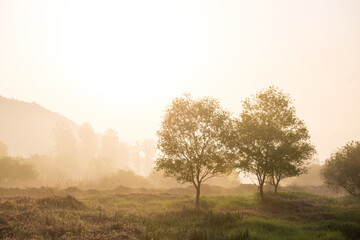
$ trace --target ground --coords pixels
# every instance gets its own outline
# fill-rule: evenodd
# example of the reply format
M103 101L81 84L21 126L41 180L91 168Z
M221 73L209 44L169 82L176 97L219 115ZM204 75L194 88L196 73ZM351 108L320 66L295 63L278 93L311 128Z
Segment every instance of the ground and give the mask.
M360 200L349 196L333 198L298 192L287 192L276 195L267 191L264 204L260 202L257 194L243 195L218 195L201 197L201 211L194 211L195 199L193 195L173 194L164 192L158 193L133 193L121 194L110 191L101 191L97 190L83 191L75 188L65 191L61 191L49 189L32 189L22 196L2 196L0 200L0 239L175 239L189 239L198 240L217 239L221 240L262 239L360 239Z

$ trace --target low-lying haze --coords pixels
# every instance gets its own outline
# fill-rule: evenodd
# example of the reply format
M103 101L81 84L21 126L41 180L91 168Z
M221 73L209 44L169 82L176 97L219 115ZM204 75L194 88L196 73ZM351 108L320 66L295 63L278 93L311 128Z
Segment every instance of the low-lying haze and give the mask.
M274 84L292 96L298 115L307 125L321 161L329 157L330 153L350 140L360 140L360 108L356 106L360 101L360 2L356 1L237 1L104 1L50 1L44 0L30 1L22 0L10 1L0 0L0 95L30 102L34 101L44 107L65 116L79 124L89 121L98 133L103 133L108 127L118 131L119 139L133 143L138 139L153 138L159 126L164 109L171 99L187 91L196 96L213 96L221 99L224 107L238 115L241 110L241 101L269 85Z

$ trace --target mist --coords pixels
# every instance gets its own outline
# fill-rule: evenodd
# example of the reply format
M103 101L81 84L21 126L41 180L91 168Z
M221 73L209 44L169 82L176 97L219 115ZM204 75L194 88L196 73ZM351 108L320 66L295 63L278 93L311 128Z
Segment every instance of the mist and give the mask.
M154 162L156 158L156 142L154 138L144 138L131 143L120 140L119 134L116 130L109 128L102 133L97 133L89 122L78 125L64 116L46 109L37 104L0 97L1 127L0 154L2 170L0 182L0 187L56 187L65 188L71 186L76 186L84 188L93 188L110 189L121 185L136 188L172 188L185 186L170 178L164 178L162 172L154 172ZM212 181L212 185L220 185L228 187L234 187L241 183L237 178L224 176Z
M0 0L0 239L70 239L97 240L101 239L156 240L251 240L286 239L333 240L360 239L360 55L360 0L273 0L225 0L136 0L128 1L106 0Z
M1 164L8 166L10 162L14 162L13 174L3 178L0 182L0 187L53 187L66 188L72 186L90 189L112 189L121 186L133 188L163 188L167 189L174 188L188 188L190 184L182 184L170 177L164 177L163 172L154 171L154 165L157 155L157 145L155 137L141 139L131 143L119 139L121 135L116 130L109 128L102 133L97 133L88 121L79 125L60 114L48 110L37 104L1 97L0 102L1 121L0 148L1 156L8 159ZM319 160L313 160L308 173L298 177L288 179L281 185L286 186L320 186L324 183L320 178L320 172L321 164ZM253 184L254 176L234 173L229 176L225 175L211 179L206 184L228 188L235 188L243 184ZM308 191L315 191L315 189L308 189Z

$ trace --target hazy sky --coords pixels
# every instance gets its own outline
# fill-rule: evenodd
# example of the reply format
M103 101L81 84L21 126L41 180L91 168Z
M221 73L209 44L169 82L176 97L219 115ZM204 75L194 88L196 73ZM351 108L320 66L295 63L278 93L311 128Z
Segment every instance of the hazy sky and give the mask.
M187 92L197 96L209 95L220 98L224 107L238 114L241 110L241 100L274 83L292 96L299 117L305 121L322 160L349 140L360 140L360 0L352 0L246 1L148 1L100 1L0 0L0 95L30 102L34 101L48 109L62 114L78 123L89 121L99 133L109 127L118 131L121 140L132 141L153 136L160 124L163 111L172 98Z

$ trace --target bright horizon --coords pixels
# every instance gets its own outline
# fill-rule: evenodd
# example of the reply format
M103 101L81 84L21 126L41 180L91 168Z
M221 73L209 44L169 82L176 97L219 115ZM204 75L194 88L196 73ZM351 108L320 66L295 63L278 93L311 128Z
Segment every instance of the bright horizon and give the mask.
M0 0L0 95L38 104L52 111L57 112L78 123L90 122L97 132L102 133L109 127L117 131L120 139L131 142L154 136L160 124L163 112L172 99L186 92L198 97L211 96L220 99L223 107L237 115L241 110L241 101L270 85L275 85L292 96L298 117L305 121L318 152L318 156L322 162L333 152L350 140L360 140L360 93L360 1L254 1L133 1L129 2L109 1L52 1Z

